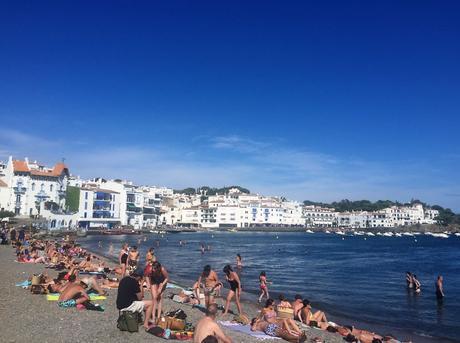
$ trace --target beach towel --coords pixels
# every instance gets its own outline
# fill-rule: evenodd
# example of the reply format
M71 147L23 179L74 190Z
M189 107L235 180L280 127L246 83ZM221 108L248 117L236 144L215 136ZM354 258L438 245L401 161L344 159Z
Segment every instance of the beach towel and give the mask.
M236 323L235 323L228 321L218 321L218 323L227 328L233 331L240 332L251 336L259 340L263 340L274 339L279 340L282 338L266 335L265 333L258 331L251 331L251 329L250 325L243 325Z
M167 283L166 288L169 289L184 289L180 286L175 284L169 283Z
M47 295L47 300L50 301L58 301L59 295L59 293L53 293ZM106 296L103 296L95 294L89 294L90 298L90 300L105 300L106 298Z
M27 280L26 281L19 283L16 284L17 288L18 287L26 288L31 285L31 281Z

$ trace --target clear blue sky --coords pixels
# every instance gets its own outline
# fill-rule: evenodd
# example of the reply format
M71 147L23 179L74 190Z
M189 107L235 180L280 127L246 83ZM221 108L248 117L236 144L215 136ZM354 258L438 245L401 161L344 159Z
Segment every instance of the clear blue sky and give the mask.
M260 193L284 195L297 200L386 199L405 201L416 198L460 210L460 1L292 1L164 1L160 2L74 1L4 1L0 5L0 159L12 154L18 158L25 156L51 164L65 156L72 173L87 177L99 176L129 178L136 182L177 187L187 186L240 184Z

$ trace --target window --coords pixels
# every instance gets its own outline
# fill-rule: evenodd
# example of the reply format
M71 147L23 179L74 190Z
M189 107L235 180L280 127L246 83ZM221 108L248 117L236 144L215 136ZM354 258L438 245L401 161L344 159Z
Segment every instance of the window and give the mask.
M42 183L40 187L40 190L43 191L44 191L45 185Z
M50 188L50 192L54 191L53 190L53 185L51 183Z
M84 209L87 210L87 202L85 202Z
M35 183L32 183L31 188L32 186L32 191L35 191Z
M87 214L88 213L84 212L84 218L87 218Z
M85 192L85 200L89 199L88 198L88 192Z

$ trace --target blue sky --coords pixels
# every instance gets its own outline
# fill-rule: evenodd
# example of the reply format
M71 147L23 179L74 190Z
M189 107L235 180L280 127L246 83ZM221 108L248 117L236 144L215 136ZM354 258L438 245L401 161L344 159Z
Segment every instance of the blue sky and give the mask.
M82 1L13 1L0 3L0 158L25 156L51 164L64 157L72 172L83 177L98 176L128 178L136 182L174 187L240 184L260 193L283 195L296 200L385 199L405 201L416 198L460 210L460 145L458 135L460 125L460 3L456 1L339 1L335 2L267 1L209 1L124 2Z

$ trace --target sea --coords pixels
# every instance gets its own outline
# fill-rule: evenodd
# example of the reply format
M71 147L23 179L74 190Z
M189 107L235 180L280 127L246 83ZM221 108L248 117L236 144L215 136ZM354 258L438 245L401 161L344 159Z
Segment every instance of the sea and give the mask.
M157 258L168 271L172 280L185 286L192 286L206 264L210 264L218 273L220 278L224 280L223 268L227 263L235 267L237 254L242 255L243 267L239 272L245 298L255 301L259 293L258 277L261 271L265 271L268 279L270 296L276 298L280 293L291 299L298 293L311 301L314 309L322 309L331 321L374 331L383 334L391 334L402 340L410 340L414 342L460 342L460 237L452 235L446 239L423 235L398 237L366 236L344 236L323 233L251 232L199 232L191 233L106 236L88 236L78 240L85 247L116 262L122 243L138 246L143 258L148 248L153 247ZM406 288L405 276L406 270L416 274L422 285L422 291L419 295ZM438 275L444 276L445 299L440 304L435 297L435 282ZM200 248L203 244L210 249L202 253Z

